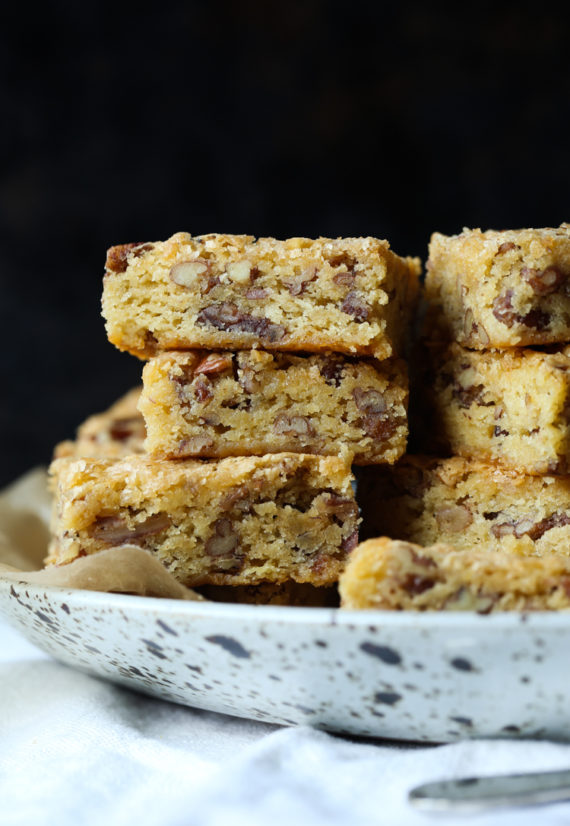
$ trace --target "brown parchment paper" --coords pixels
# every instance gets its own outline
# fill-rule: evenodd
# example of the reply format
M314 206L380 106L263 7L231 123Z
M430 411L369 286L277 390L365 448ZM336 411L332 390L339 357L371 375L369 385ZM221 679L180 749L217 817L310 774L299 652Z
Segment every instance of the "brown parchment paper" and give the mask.
M187 600L203 600L201 596L178 583L151 554L133 545L127 545L80 558L66 565L43 568L49 537L51 502L47 487L47 473L42 467L31 471L0 494L0 579L39 585L122 593Z

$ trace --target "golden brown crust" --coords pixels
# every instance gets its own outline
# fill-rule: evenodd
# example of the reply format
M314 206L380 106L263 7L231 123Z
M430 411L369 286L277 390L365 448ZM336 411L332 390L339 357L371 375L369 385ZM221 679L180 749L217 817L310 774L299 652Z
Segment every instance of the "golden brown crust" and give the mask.
M407 368L404 362L352 360L335 354L302 356L253 350L236 352L220 351L193 351L162 354L149 361L143 371L144 388L139 404L147 425L146 451L159 458L178 458L191 456L218 457L233 455L258 455L288 451L326 455L345 455L358 464L392 463L405 452L407 433Z
M339 581L342 607L352 609L475 611L485 613L513 610L570 610L570 560L564 557L552 556L542 558L516 557L501 553L484 551L458 551L450 546L441 544L423 547L408 542L381 537L364 542L354 550Z
M563 224L557 229L529 229L498 232L465 229L460 235L450 236L434 233L430 243L426 282L426 296L439 317L438 322L449 337L466 346L478 349L512 347L570 341L570 225Z
M418 290L419 260L401 258L392 253L387 242L372 238L316 239L293 238L284 241L246 236L214 235L195 237L180 232L164 242L121 246L110 251L102 301L109 339L120 348L144 358L163 350L202 348L213 349L246 349L257 347L274 350L320 352L327 350L385 358L402 349Z
M498 463L520 473L539 475L551 473L564 476L570 469L570 349L566 347L548 352L516 348L506 351L470 351L455 343L443 350L437 347L432 352L432 373L425 389L433 412L429 437L433 446L435 437L450 452L469 458Z
M447 459L413 456L406 456L393 468L364 469L359 475L359 499L363 512L363 538L387 535L425 545L445 541L460 550L479 549L502 551L522 555L570 555L570 477L527 476L499 466L457 457Z
M126 544L136 544L152 552L184 584L250 585L265 581L277 582L292 580L325 586L335 582L347 553L355 545L359 519L351 484L350 466L340 459L287 453L261 457L237 457L214 461L158 461L145 456L133 456L122 459L57 459L50 470L55 484L55 506L52 530L53 537L48 564L63 564L79 556Z

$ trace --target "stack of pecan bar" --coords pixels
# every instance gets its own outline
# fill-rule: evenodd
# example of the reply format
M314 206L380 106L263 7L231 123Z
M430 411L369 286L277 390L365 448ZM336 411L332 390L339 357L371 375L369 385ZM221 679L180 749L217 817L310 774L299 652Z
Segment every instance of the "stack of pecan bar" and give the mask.
M432 235L427 266L426 290L429 341L422 346L431 361L418 410L427 423L422 448L431 455L406 456L391 472L376 474L361 487L366 536L395 536L403 542L378 545L375 553L368 544L343 585L345 604L356 607L472 608L485 611L507 608L570 608L570 225L553 229L502 231L465 230L458 236ZM363 582L363 571L369 572L368 596L355 597L356 582ZM448 548L425 549L433 543L444 543ZM369 563L372 557L377 561L374 575Z
M405 452L407 435L407 370L401 358L418 289L419 261L397 257L386 242L373 239L274 239L224 235L194 237L180 232L164 242L122 245L108 252L102 307L111 343L145 360L142 391L134 391L105 414L90 419L80 429L76 442L60 445L52 467L56 504L49 563L62 564L103 549L132 543L153 553L184 585L214 588L233 586L232 599L253 589L254 599L303 602L298 588L323 588L336 582L347 557L358 541L359 514L352 487L351 464L392 464Z

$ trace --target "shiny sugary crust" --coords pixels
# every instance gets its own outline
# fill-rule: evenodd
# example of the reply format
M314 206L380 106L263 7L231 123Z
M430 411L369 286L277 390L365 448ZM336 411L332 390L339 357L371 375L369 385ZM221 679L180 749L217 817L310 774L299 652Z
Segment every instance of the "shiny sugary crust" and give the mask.
M351 486L350 465L335 457L319 457L288 453L262 457L229 458L218 461L157 461L145 456L133 456L120 460L58 458L51 468L55 499L51 546L47 564L62 564L109 547L135 544L153 553L179 581L189 586L205 584L242 585L292 580L326 586L336 581L348 552L356 544L359 516Z
M566 342L570 340L570 224L563 224L557 229L529 229L497 232L465 229L461 234L449 237L435 232L430 241L426 281L426 295L446 335L464 345L476 349L496 348Z
M385 535L426 545L442 541L462 550L498 550L521 555L540 555L556 554L570 556L570 476L563 477L522 475L497 466L455 457L443 460L417 456L406 456L392 468L367 468L359 472L359 501L363 511L363 538Z
M137 407L141 391L140 387L132 389L111 406L107 411L90 416L78 429L75 441L66 441L57 445L54 451L54 458L77 457L119 458L133 454L142 453L146 434L144 420Z
M159 458L177 458L190 456L221 457L231 455L260 455L287 451L327 455L343 455L359 464L392 463L405 453L407 434L407 374L404 362L357 361L333 354L306 356L253 350L234 353L197 351L165 353L149 361L142 370L144 387L139 406L146 422L148 436L145 445L147 452Z
M110 341L120 348L146 359L159 351L196 348L237 350L254 348L316 352L328 350L357 355L372 355L381 360L401 351L418 291L419 259L401 258L390 251L388 242L372 238L318 239L295 238L282 241L270 238L214 234L196 237L180 232L164 242L113 246L108 252L102 306Z
M502 553L479 551L459 551L442 544L423 548L408 542L381 537L364 542L353 551L339 582L342 607L348 609L365 609L435 611L474 611L485 614L503 611L570 610L570 560L563 557L515 557Z
M570 347L551 353L524 349L484 352L467 350L453 343L448 349L442 352L437 347L433 353L435 380L428 389L434 409L433 421L437 433L452 453L498 463L514 470L532 475L567 474L570 469Z

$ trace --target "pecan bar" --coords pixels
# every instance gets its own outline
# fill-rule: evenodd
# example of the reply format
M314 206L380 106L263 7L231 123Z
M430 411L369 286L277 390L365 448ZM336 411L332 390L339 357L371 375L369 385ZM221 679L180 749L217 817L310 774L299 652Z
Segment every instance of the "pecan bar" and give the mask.
M446 335L466 346L479 349L566 342L570 340L570 224L563 224L557 229L528 229L508 231L486 231L465 229L461 234L449 237L438 233L432 235L427 266L426 297L435 310Z
M121 245L108 251L103 296L103 308L109 340L121 349L145 358L163 350L202 348L231 350L257 348L274 350L319 352L329 350L384 359L401 350L418 288L419 260L395 256L387 242L372 238L318 239L295 238L282 241L270 238L214 234L197 237L180 232L165 242Z
M553 610L570 609L570 559L558 556L536 557L514 557L507 554L485 551L458 551L449 546L441 544L423 547L404 541L382 537L364 542L354 550L339 581L342 609L365 609L432 611L474 611L483 614L505 611Z
M144 420L141 413L136 409L142 388L138 387L130 391L111 406L107 411L90 416L78 429L76 439L59 443L54 450L54 459L66 456L79 457L121 457L144 452L144 441L146 434Z
M435 432L452 453L498 463L514 470L532 475L567 474L570 468L570 347L551 352L518 349L490 352L468 351L455 343L443 352L434 350L435 379L429 391L433 407Z
M350 465L335 457L319 457L297 454L277 454L272 456L229 458L214 462L186 461L155 461L144 455L120 459L58 458L51 467L55 499L51 546L47 564L63 564L104 549L133 544L152 552L182 584L252 585L265 581L277 583L289 580L327 586L336 581L347 555L357 542L359 517L351 486Z
M353 457L356 464L392 463L405 452L407 433L407 376L404 362L356 360L337 355L302 356L285 353L251 350L235 352L192 351L164 353L148 361L143 370L143 391L139 404L147 429L146 451L157 458L174 458L194 456L221 457L232 455L260 455L287 451Z
M461 458L439 459L417 456L406 456L392 468L364 468L359 475L359 499L363 512L363 537L388 536L428 545L438 542L448 543L461 550L485 549L523 555L557 554L570 556L570 477L540 476L523 475L491 464Z

